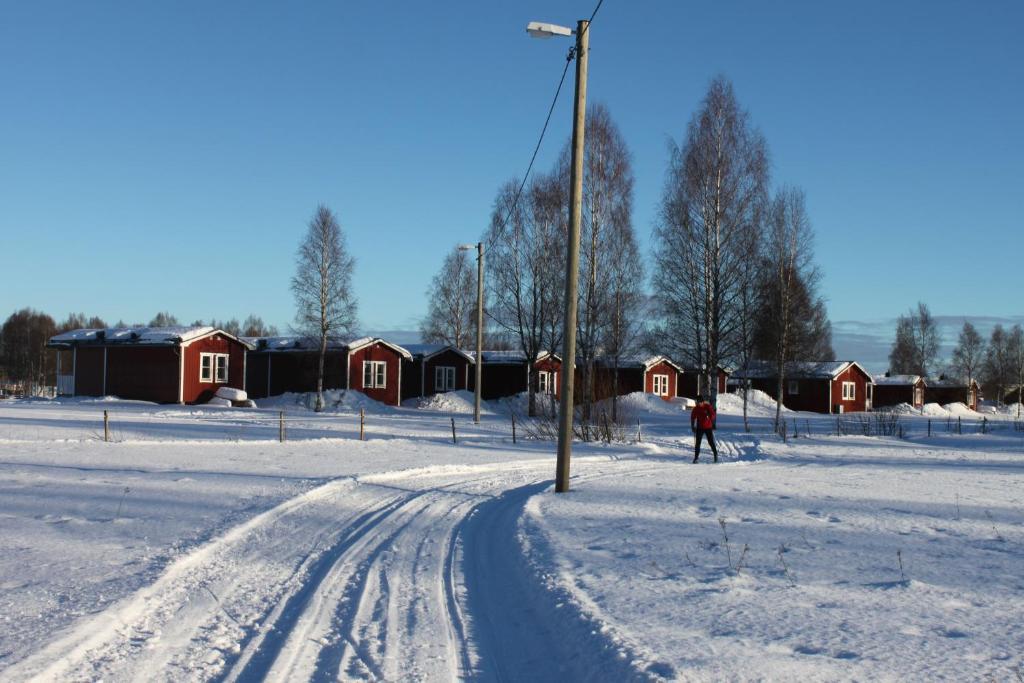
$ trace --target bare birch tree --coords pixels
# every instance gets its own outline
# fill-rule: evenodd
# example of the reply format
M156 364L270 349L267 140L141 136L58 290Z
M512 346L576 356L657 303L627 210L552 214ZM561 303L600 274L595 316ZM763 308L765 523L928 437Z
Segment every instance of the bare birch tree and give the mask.
M703 384L709 388L711 403L717 401L717 369L722 362L736 355L742 318L740 301L745 280L743 261L748 258L749 232L756 230L768 180L767 147L761 134L750 127L748 114L738 105L731 84L721 76L712 81L699 111L691 118L683 145L670 147L670 163L655 233L657 294L665 310L667 327L680 342L675 352L694 367L703 368Z
M420 323L420 335L423 342L449 344L461 349L468 348L475 343L476 283L476 268L466 252L455 247L445 257L441 269L435 276L427 292L429 304L427 315Z
M957 346L953 349L951 366L955 373L967 381L967 394L965 398L965 404L970 405L970 389L972 382L976 380L985 355L985 341L969 321L965 321L959 335Z
M343 233L335 215L325 205L319 205L308 225L308 231L298 250L296 258L296 272L291 281L291 287L296 303L296 330L319 341L319 354L315 411L323 411L323 381L326 352L329 339L352 335L356 322L357 303L352 291L351 280L355 262L353 257L348 254Z
M587 113L581 222L580 272L578 298L577 361L582 370L581 407L583 431L586 435L595 393L595 362L616 315L620 315L618 335L620 342L625 341L627 307L634 305L635 298L624 291L619 291L619 302L614 301L614 287L610 286L619 274L641 272L632 219L632 202L634 181L630 153L618 128L604 104L594 104ZM567 169L570 149L566 146L561 167ZM616 365L625 348L621 348L610 360ZM636 262L626 264L624 258Z
M938 353L939 339L937 324L925 303L919 301L916 311L912 310L905 316L900 316L897 321L896 335L890 355L890 373L895 374L915 374L927 377L929 369L934 369L934 364Z
M564 250L566 223L563 207L564 195L557 176L537 176L524 195L517 201L519 181L510 181L501 187L497 196L486 241L489 255L486 282L489 316L505 334L512 338L524 355L528 370L528 410L531 417L536 415L537 378L535 364L541 352L556 349L561 343L561 326L556 324L562 308L558 273L564 272L565 254Z
M776 194L768 213L764 248L763 293L757 333L757 346L762 356L774 362L777 381L775 427L779 428L786 375L786 362L793 360L830 360L830 358L816 358L804 357L808 352L816 351L817 340L813 324L816 299L815 292L820 276L813 259L813 233L806 210L803 191L793 188L783 188Z

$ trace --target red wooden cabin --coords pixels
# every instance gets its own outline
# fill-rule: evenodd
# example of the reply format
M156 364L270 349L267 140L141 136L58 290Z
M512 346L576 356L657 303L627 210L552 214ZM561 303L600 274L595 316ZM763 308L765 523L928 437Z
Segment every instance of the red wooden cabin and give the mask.
M667 401L677 396L679 373L683 370L666 356L658 355L649 357L640 357L634 356L620 359L616 368L613 359L599 358L595 362L594 401L610 398L616 392L620 396L636 392L642 392L657 395ZM577 398L582 396L582 384L576 392ZM618 376L617 387L615 380Z
M873 383L871 375L859 364L853 361L793 361L785 364L785 382L783 388L783 405L792 410L830 414L871 410L872 405ZM751 388L760 390L772 397L776 397L778 376L774 362L754 361L748 367L736 371L732 378L741 382L749 380Z
M964 380L941 376L937 379L925 379L924 403L936 403L942 405L953 403L963 403L972 410L977 410L979 395L979 384L972 379L968 390L968 383Z
M346 389L359 391L386 405L399 406L401 401L402 371L403 363L412 363L412 355L404 348L377 338L367 337L348 343L347 358L348 375Z
M58 350L58 393L65 396L116 396L120 398L167 403L203 403L210 399L220 386L245 390L246 384L246 366L249 344L221 330L210 327L167 327L156 328L80 329L53 336L47 345Z
M710 393L704 385L704 380L700 367L685 367L680 371L678 381L677 396L690 398L694 398L698 395L708 396ZM719 365L717 375L717 394L723 394L727 392L727 385L730 373L724 368Z
M917 375L893 375L887 374L873 377L874 385L873 408L889 407L906 404L918 409L923 408L926 385L924 379Z
M414 344L403 347L412 354L412 360L403 371L402 392L402 399L433 395L437 393L471 389L473 385L475 363L472 355L452 345L430 344Z
M525 355L520 351L485 351L483 353L481 398L488 400L515 395L527 391L530 380L530 374ZM556 395L561 386L562 360L556 355L545 351L540 353L533 367L537 393ZM468 386L469 390L475 390L475 376L471 372Z

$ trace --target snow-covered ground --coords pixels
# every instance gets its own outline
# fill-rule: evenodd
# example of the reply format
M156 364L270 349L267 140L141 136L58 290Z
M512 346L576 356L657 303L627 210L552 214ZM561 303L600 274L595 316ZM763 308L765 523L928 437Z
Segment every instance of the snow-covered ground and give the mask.
M692 439L682 406L635 394L618 402L624 421L639 424L640 442L575 445L571 493L552 494L553 444L511 435L511 413L522 415L523 399L486 405L481 425L473 425L471 395L452 395L393 409L338 393L325 414L312 414L301 395L261 401L259 409L165 406L109 400L0 400L0 680L646 680L1018 680L1024 673L1024 442L1011 410L979 415L937 406L900 415L905 438L846 436L859 420L785 412L791 438L784 443L769 430L775 407L761 396L750 401L751 433L743 431L738 398L722 396L718 434L721 462L692 464ZM111 443L103 443L103 410L109 411ZM366 440L359 441L359 408L364 410ZM278 442L282 412L288 440Z

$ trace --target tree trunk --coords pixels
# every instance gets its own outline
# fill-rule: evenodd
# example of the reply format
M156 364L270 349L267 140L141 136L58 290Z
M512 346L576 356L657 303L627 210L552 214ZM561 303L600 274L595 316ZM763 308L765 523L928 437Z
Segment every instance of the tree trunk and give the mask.
M322 332L321 335L319 357L317 383L317 393L315 407L315 412L320 412L324 410L323 383L326 351L327 347L327 334Z

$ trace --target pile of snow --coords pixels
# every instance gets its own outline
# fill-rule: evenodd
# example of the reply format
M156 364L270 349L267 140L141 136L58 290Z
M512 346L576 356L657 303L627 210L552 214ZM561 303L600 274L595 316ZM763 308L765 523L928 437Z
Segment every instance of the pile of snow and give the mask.
M513 413L520 416L528 414L529 404L529 397L528 392L523 392L511 396L499 398L486 402L490 407L492 413L508 415ZM559 400L558 396L537 393L534 398L538 414L553 414L557 411Z
M474 410L475 393L465 390L458 390L445 393L438 393L431 396L417 398L404 402L404 405L409 405L418 409L439 412L459 414L472 414ZM486 410L481 406L481 412L492 412Z
M229 401L245 401L248 399L247 394L244 390L228 387L219 387L214 395L219 398L226 399Z
M232 401L228 399L217 396L215 396L207 401L207 405L215 406L232 407Z
M875 412L884 412L895 413L901 415L915 415L920 413L920 411L909 404L904 402L896 405L879 407L875 409Z
M617 406L619 413L638 415L647 414L674 415L679 416L684 409L682 405L673 402L667 401L656 395L644 392L635 392L618 397ZM597 403L598 410L611 410L611 400L607 399Z
M747 414L753 416L766 416L775 414L776 406L776 400L761 390L751 389L747 393ZM717 401L717 412L725 414L743 414L743 396L741 390L730 394L719 394ZM782 413L792 412L783 405Z
M324 412L358 412L361 408L367 413L386 413L393 412L393 408L377 401L361 392L353 390L324 390ZM315 410L316 402L316 392L287 392L280 395L260 400L263 408Z
M925 404L922 410L922 414L927 416L944 417L956 416L973 417L979 414L969 408L963 402L957 402L944 405L936 403L929 403Z

